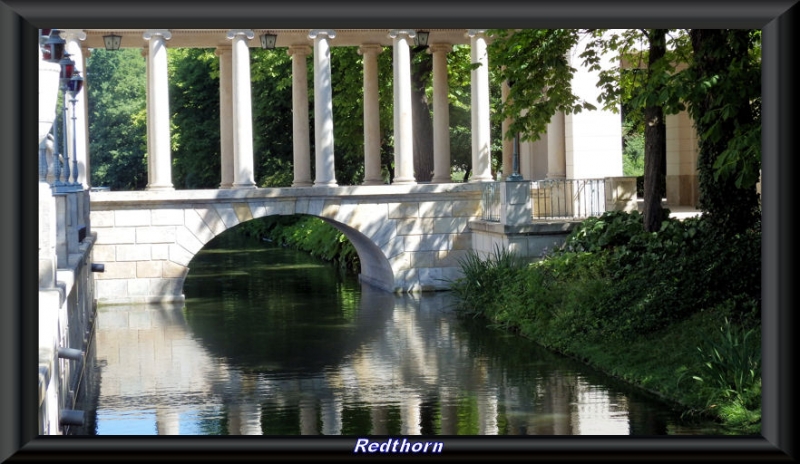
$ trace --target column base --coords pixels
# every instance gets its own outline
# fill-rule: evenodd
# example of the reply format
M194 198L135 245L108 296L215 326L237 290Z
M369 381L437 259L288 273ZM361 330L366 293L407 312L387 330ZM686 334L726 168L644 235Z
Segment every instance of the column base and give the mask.
M335 181L332 181L328 182L315 182L312 187L338 187L338 185Z
M487 177L471 177L468 182L469 183L489 182L493 182L496 180L489 176Z
M257 188L255 184L249 184L251 183L245 184L236 184L234 183L232 187L234 189L253 189Z
M149 185L147 186L146 186L145 190L152 191L173 191L175 190L173 185Z
M417 183L415 179L414 178L406 179L398 178L394 178L392 184L393 185L416 185Z
M435 177L431 180L431 183L452 183L453 181L451 177L443 177L439 178Z
M313 185L312 182L308 181L304 181L300 182L293 182L291 186L292 187L310 187Z
M229 184L220 184L219 189L229 189L233 188L233 184L227 183Z
M380 180L366 180L360 185L368 186L381 185L385 184L384 183L382 179Z

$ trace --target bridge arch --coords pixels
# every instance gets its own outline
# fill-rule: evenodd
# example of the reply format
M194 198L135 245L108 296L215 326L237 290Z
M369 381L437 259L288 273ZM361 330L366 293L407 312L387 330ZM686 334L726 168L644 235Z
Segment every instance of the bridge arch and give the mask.
M410 292L442 290L448 288L447 281L460 275L459 261L472 247L469 221L480 216L480 186L475 184L422 184L402 186L372 186L118 192L92 192L90 224L97 237L91 261L104 264L106 272L96 275L96 299L107 304L149 302L166 302L183 300L183 286L192 258L214 237L244 222L272 215L309 215L319 217L339 230L353 243L361 262L360 280L389 292Z

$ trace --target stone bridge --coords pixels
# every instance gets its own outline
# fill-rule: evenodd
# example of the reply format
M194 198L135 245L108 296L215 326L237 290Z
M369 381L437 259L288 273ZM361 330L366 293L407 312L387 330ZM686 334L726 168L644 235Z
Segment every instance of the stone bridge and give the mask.
M470 221L481 216L481 188L479 184L439 184L321 187L113 192L96 191L91 193L91 228L97 235L92 262L104 264L105 272L96 274L96 299L103 304L176 301L184 299L183 284L193 257L214 237L246 221L272 215L309 215L321 218L345 234L355 247L361 262L360 280L391 292L411 292L447 289L447 280L457 277L461 271L458 262L471 248Z

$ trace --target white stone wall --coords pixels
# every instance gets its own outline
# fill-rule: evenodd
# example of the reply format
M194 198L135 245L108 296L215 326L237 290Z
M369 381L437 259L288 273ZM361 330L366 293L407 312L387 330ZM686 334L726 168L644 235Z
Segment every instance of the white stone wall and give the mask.
M331 188L311 187L306 188L203 191L92 192L91 227L98 234L92 261L105 264L105 272L96 276L97 300L103 303L163 302L183 299L182 288L193 257L212 238L245 221L271 215L305 214L321 217L345 233L357 249L362 263L361 279L387 290L398 292L428 291L447 288L446 280L458 277L460 270L458 261L471 248L472 242L468 221L480 216L480 187L472 184L433 184L405 186L362 186Z

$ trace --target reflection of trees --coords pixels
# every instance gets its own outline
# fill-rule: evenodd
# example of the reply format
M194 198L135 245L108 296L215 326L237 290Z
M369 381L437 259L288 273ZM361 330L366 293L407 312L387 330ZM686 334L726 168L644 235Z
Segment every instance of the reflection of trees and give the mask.
M331 289L330 303L310 321L303 319L297 303L281 308L279 294L256 294L256 304L247 304L234 294L230 307L225 297L208 300L218 307L205 307L187 291L187 309L146 307L100 312L97 357L108 362L102 373L101 407L120 411L155 410L158 433L299 434L445 434L449 435L623 433L664 433L664 422L627 395L591 386L608 383L608 379L519 337L486 329L477 321L461 321L444 309L451 303L448 293L398 296L366 287L349 289L344 296ZM236 292L234 285L213 286L219 269L197 265L198 289L221 288ZM254 282L246 291L261 292L257 287L277 277L252 277L257 266L240 268ZM198 430L181 430L180 418L188 414L199 418ZM343 302L358 305L345 310L336 305Z

